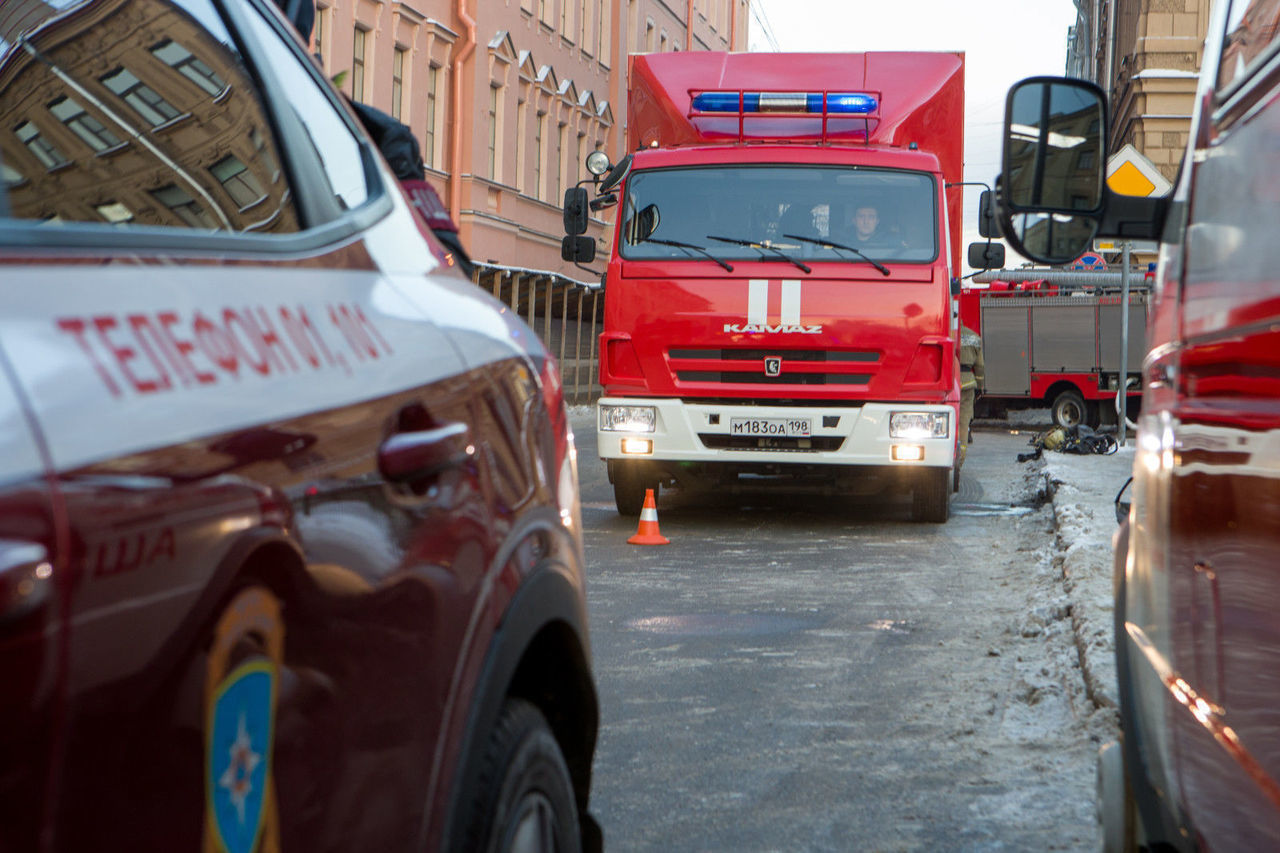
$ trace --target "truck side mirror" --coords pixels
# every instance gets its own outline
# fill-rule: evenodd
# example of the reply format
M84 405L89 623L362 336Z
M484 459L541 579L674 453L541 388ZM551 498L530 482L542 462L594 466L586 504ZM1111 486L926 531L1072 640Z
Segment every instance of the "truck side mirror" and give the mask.
M583 235L587 230L589 214L588 195L587 190L582 187L572 187L565 190L563 208L563 223L566 234L572 236Z
M562 239L562 260L579 264L588 264L594 261L596 252L595 240L585 235L568 235Z
M1016 251L1035 261L1052 264L1069 262L1087 248L1099 229L1105 205L1104 178L1106 107L1104 93L1093 83L1068 78L1032 77L1011 87L1006 104L999 228Z
M997 219L994 200L994 193L989 190L985 190L980 194L979 203L978 232L981 237L989 239L1002 237Z
M618 164L614 165L601 180L597 189L600 194L608 193L612 189L624 178L629 170L633 158L631 154L627 154L620 160Z
M973 242L968 247L968 264L972 269L986 270L1003 268L1005 260L1005 248L1003 244L992 242Z

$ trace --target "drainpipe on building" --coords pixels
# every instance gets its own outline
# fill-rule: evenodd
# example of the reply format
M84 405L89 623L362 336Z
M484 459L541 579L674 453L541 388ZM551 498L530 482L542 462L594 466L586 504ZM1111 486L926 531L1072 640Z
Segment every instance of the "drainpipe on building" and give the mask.
M466 34L465 42L453 61L453 101L452 105L453 123L451 131L451 171L449 179L449 202L450 214L455 224L461 229L462 225L460 216L462 188L462 176L463 76L461 70L475 48L475 20L469 16L466 7L466 0L456 0L455 13L464 26Z
M693 26L694 0L688 0L687 6L686 25L686 31L685 50L693 50Z

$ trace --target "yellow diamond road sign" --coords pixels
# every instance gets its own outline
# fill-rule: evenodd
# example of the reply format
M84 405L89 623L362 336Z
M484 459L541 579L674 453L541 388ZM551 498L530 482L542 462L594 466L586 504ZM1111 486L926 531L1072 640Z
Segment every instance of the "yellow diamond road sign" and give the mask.
M1130 144L1127 144L1108 160L1107 169L1107 184L1113 192L1124 195L1145 197L1165 195L1171 188L1171 184L1160 172L1152 162Z

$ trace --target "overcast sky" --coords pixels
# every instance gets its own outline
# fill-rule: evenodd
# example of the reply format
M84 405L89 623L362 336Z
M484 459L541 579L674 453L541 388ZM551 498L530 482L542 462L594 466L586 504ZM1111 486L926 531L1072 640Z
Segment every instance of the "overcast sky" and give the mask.
M889 0L883 3L866 0L752 0L753 11L749 23L749 50L770 51L774 49L765 32L767 26L779 50L786 52L859 52L879 50L965 51L966 111L965 180L991 182L998 171L1005 95L1011 84L1024 77L1043 74L1061 75L1065 72L1067 32L1076 20L1073 0ZM976 217L979 188L966 188L964 215L964 243L977 240ZM1011 252L1005 266L1017 267L1023 260Z

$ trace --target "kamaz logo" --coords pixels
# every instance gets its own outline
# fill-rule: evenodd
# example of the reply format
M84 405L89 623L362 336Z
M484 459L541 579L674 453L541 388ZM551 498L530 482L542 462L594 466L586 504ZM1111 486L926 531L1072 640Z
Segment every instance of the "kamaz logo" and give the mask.
M802 288L800 280L783 280L775 282L763 279L753 279L748 282L748 300L746 324L724 324L724 332L731 334L822 334L822 326L805 324L801 321L801 298ZM771 324L770 295L773 290L778 322Z
M746 323L748 324L724 324L723 329L724 333L773 334L821 334L823 326L819 325L787 325L781 324L775 325Z

